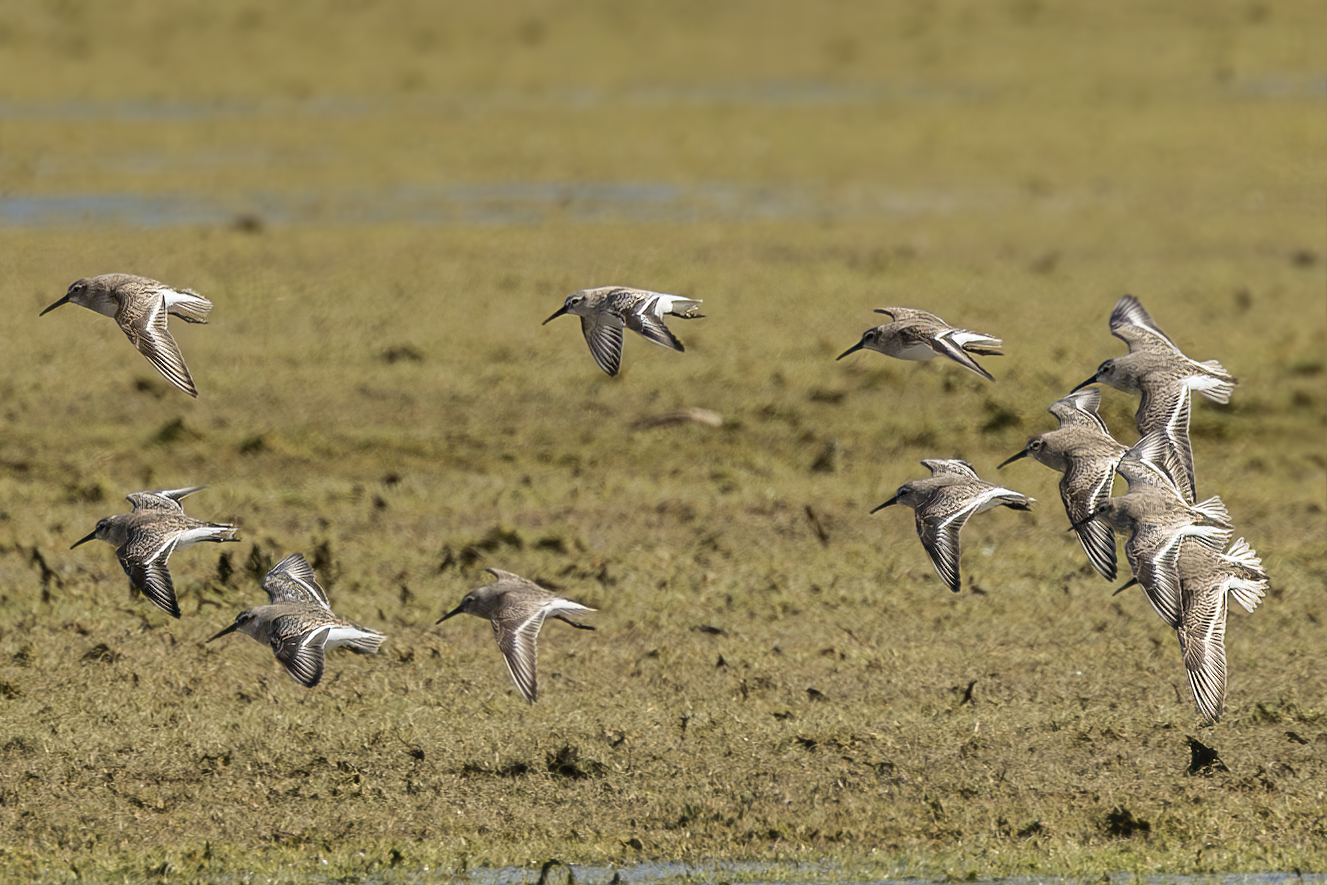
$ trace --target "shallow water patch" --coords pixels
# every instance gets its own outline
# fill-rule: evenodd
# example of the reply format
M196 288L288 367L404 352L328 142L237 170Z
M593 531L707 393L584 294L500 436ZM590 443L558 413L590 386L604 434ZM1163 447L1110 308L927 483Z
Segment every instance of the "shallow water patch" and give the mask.
M271 225L393 223L485 225L535 225L557 220L581 223L642 222L694 223L804 220L831 221L927 216L1002 209L1021 199L1013 189L983 193L885 189L877 187L829 188L712 182L688 185L653 182L513 182L349 190L337 192L261 192L233 198L187 193L152 194L98 193L0 196L0 228L70 228L120 225L151 228L216 224Z

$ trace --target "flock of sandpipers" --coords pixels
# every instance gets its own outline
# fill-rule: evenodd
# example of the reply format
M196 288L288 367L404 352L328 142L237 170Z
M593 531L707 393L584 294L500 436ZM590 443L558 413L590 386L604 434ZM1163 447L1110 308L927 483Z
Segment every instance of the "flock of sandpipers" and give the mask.
M1208 721L1217 722L1224 709L1227 680L1224 640L1229 594L1251 613L1265 595L1269 580L1259 558L1242 537L1236 539L1227 509L1218 496L1195 503L1195 477L1189 434L1191 390L1226 404L1236 383L1218 362L1190 360L1157 325L1136 298L1125 295L1110 314L1110 331L1129 345L1129 354L1102 363L1091 377L1049 407L1060 427L1035 437L999 468L1027 455L1063 474L1059 490L1071 525L1092 567L1109 581L1117 579L1116 534L1126 535L1125 553L1134 576L1121 590L1139 583L1159 616L1176 632L1197 708ZM270 603L245 610L212 640L238 630L269 646L294 679L311 688L320 682L328 649L343 647L360 654L377 653L385 634L336 617L307 559L295 552L271 569L262 582ZM106 517L73 547L97 538L111 544L133 587L175 618L181 613L166 562L174 551L196 543L237 541L237 527L187 517L180 500L202 487L130 493L133 511ZM204 323L213 305L199 294L135 275L109 274L75 281L65 296L41 313L71 302L114 318L135 346L171 383L195 398L197 390L166 322L169 314L193 323ZM906 483L871 513L897 503L913 508L920 539L942 581L959 592L960 531L971 515L999 506L1028 511L1034 499L981 479L969 462L953 459L923 459L932 476ZM528 702L537 699L537 637L549 616L582 629L595 629L568 616L595 610L560 597L516 574L491 568L495 581L470 592L438 624L462 612L489 619L514 684ZM603 287L575 292L545 323L565 314L577 315L594 361L609 376L619 373L625 327L662 346L682 352L683 346L665 324L665 317L699 318L699 300L625 287ZM951 326L926 311L894 306L877 310L892 320L867 331L839 359L864 348L909 361L945 356L987 380L995 380L972 355L1002 355L1001 339ZM1142 397L1135 419L1140 440L1130 448L1114 440L1098 413L1101 395L1098 382ZM1128 482L1125 495L1111 496L1116 473Z

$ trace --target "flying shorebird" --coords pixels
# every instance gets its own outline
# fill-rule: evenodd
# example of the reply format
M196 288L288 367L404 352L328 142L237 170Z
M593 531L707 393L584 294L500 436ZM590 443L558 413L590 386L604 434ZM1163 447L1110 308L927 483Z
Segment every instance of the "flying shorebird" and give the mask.
M1223 553L1221 548L1234 532L1220 529L1213 535L1181 540L1177 562L1180 591L1180 620L1176 632L1196 707L1209 722L1216 723L1224 711L1227 682L1226 654L1224 640L1228 610L1227 594L1252 614L1265 596L1269 579L1260 559L1244 538L1239 538ZM1116 595L1141 581L1134 578L1115 591Z
M326 652L341 646L362 655L376 654L386 637L383 633L359 626L334 615L323 589L318 583L313 569L301 553L293 553L272 568L262 582L271 603L252 608L240 613L233 624L207 640L209 642L235 631L243 632L258 642L270 645L277 659L292 677L305 686L312 688L320 682L324 669Z
M1181 622L1176 632L1197 708L1209 722L1217 722L1224 711L1227 682L1226 654L1224 640L1228 611L1227 594L1234 597L1247 611L1253 612L1265 595L1269 581L1260 559L1242 537L1224 551L1220 550L1232 533L1227 531L1209 541L1184 542L1178 559L1181 593Z
M547 617L555 618L579 629L594 630L593 626L578 623L563 613L593 612L597 610L554 595L537 584L516 574L493 568L488 568L497 581L469 592L457 607L439 619L438 624L460 613L466 613L489 620L511 677L517 688L528 702L534 703L537 695L537 641L540 630Z
M1002 340L979 333L953 327L934 315L921 310L898 307L888 307L874 310L891 317L892 322L866 331L859 342L836 358L840 360L850 354L863 349L873 350L895 358L917 361L928 360L938 355L946 356L972 371L991 381L996 380L971 357L970 353L985 355L1002 355Z
M212 306L211 302L189 289L175 289L155 280L128 274L106 274L75 281L63 297L42 311L43 315L66 303L73 303L114 318L131 342L163 376L192 397L197 397L197 391L180 351L167 326L167 314L173 314L190 323L205 323Z
M656 344L681 352L685 348L664 323L664 317L669 315L687 319L700 318L700 300L627 287L611 286L581 290L568 297L562 307L542 323L570 313L580 317L584 337L597 364L607 375L614 376L619 372L623 343L623 327L629 328Z
M970 464L961 460L932 459L920 461L933 473L930 478L908 482L899 487L895 496L869 512L873 513L897 503L914 508L918 534L938 574L954 593L960 591L959 561L960 557L959 534L966 521L974 514L1000 506L1027 511L1036 500L1022 494L981 480Z
M1107 580L1115 580L1117 573L1115 533L1106 522L1093 518L1093 512L1110 497L1116 468L1128 448L1114 439L1099 416L1100 390L1094 387L1072 393L1052 404L1048 409L1059 421L1058 429L1032 437L1024 449L1000 464L999 468L1027 456L1062 473L1059 489L1066 512L1093 567Z
M102 518L90 534L71 545L71 549L94 539L105 541L114 547L121 566L130 579L133 588L141 592L152 602L176 618L181 615L167 562L173 552L203 541L214 542L237 541L237 526L205 522L186 516L179 500L205 487L190 487L181 489L137 492L125 496L133 505L132 512Z
M1217 361L1198 362L1184 355L1157 325L1135 297L1126 294L1117 303L1110 317L1111 333L1129 345L1129 354L1102 362L1094 375L1078 386L1075 390L1100 382L1126 392L1139 393L1141 398L1134 422L1141 437L1160 430L1174 452L1180 468L1174 479L1185 501L1195 500L1195 483L1192 450L1189 434L1191 390L1196 390L1214 402L1227 404L1237 382Z
M1135 577L1159 616L1175 630L1183 618L1178 560L1182 544L1188 538L1205 539L1214 545L1232 527L1227 509L1218 496L1193 505L1185 500L1179 488L1159 462L1167 446L1162 433L1155 430L1126 452L1116 469L1128 482L1128 493L1104 500L1087 519L1100 519L1121 534L1127 534L1125 553Z

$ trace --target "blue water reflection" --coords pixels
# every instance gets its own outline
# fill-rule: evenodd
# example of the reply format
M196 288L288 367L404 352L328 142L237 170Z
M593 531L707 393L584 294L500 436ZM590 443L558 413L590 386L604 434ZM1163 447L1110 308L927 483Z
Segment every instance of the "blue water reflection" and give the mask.
M860 187L847 189L714 183L687 185L652 182L515 182L328 192L273 192L226 198L202 194L108 194L104 193L0 196L0 228L63 228L129 226L149 228L196 225L272 225L389 223L497 225L534 225L560 220L574 223L799 220L842 220L879 217L908 217L999 208L1020 197L1013 193L964 194L924 190L907 191Z

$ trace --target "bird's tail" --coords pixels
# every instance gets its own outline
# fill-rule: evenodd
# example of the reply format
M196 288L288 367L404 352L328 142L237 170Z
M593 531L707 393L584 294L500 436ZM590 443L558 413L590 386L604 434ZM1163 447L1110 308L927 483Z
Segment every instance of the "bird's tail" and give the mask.
M1194 505L1193 509L1207 519L1210 524L1221 527L1230 527L1231 523L1228 511L1224 503L1218 495Z
M1016 510L1025 511L1030 511L1036 503L1036 499L1011 490L1002 490L1008 493L999 497L996 503Z
M365 631L363 635L346 642L341 646L357 654L366 655L377 654L382 644L386 638L385 634L374 632Z
M1228 584L1228 591L1237 602L1249 612L1253 612L1266 595L1269 577L1254 549L1241 537L1233 543L1223 556L1227 563L1235 567Z
M983 355L1003 355L1002 346L1002 339L995 338L967 330L955 330L950 335L951 339L967 352Z
M194 292L186 289L179 292L177 298L170 302L167 309L169 313L191 323L205 323L213 305L210 301Z
M669 314L675 316L688 319L695 318L702 318L703 314L699 313L701 301L699 300L680 298L674 298L666 309Z
M1225 370L1218 361L1213 360L1200 363L1211 372L1190 381L1192 389L1197 390L1210 400L1222 404L1228 403L1237 383L1236 379Z
M227 524L209 524L209 528L213 529L212 534L204 540L215 542L237 541L241 540L238 535L239 530L238 526Z

